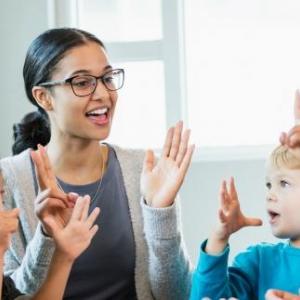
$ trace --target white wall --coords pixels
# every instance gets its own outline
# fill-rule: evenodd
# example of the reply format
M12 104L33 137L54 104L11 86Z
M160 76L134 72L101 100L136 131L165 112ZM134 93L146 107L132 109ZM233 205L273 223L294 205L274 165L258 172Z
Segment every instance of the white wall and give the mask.
M32 105L26 100L23 84L22 71L24 59L27 48L34 37L41 32L47 29L47 0L28 0L24 1L14 0L0 0L0 34L1 38L0 55L0 63L1 69L0 76L1 100L0 118L1 122L0 139L0 156L4 156L10 154L11 150L12 136L12 127L13 123L17 122L22 118L25 113L34 109Z
M181 192L182 204L182 215L185 239L192 259L195 263L199 244L208 234L216 216L218 201L218 191L221 178L232 175L236 177L237 188L240 193L242 206L249 215L265 218L264 203L264 163L262 158L253 160L225 161L210 161L193 163ZM29 0L25 1L15 0L1 0L0 23L1 44L0 51L0 64L2 68L0 75L1 93L2 91L0 117L1 122L0 139L0 155L4 156L10 154L12 139L12 124L19 121L24 114L34 109L25 98L22 77L22 68L26 50L29 44L36 35L47 29L47 0ZM235 235L232 240L232 254L252 243L264 240L272 240L267 222L262 228L246 229Z
M238 192L239 192L241 205L245 214L248 216L263 218L264 226L244 229L232 236L231 250L231 257L237 252L242 250L248 245L262 241L271 241L273 240L267 220L265 209L265 190L264 159L256 159L258 160L211 161L194 163L190 169L181 193L184 231L188 250L193 262L197 262L199 244L206 238L214 224L216 218L219 201L218 193L221 180L234 176Z

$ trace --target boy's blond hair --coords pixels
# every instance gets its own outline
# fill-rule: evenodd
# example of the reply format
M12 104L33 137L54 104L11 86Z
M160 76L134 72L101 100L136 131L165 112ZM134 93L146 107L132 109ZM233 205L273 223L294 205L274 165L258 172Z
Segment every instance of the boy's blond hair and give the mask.
M298 149L292 149L284 145L278 145L272 152L269 158L269 162L273 165L279 168L286 167L284 168L293 169L300 169L300 150Z

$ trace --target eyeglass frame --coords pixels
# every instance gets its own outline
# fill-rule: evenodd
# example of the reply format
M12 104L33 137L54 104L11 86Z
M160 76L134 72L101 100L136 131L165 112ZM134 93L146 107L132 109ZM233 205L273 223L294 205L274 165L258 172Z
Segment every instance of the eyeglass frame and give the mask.
M50 87L58 85L70 84L72 90L75 96L80 97L85 97L91 95L95 92L96 89L98 84L98 80L100 80L107 90L111 91L115 91L120 89L124 86L125 73L124 69L120 68L115 68L117 69L112 69L99 76L96 76L88 74L76 75L63 80L55 81L44 82L37 85L37 86L46 87ZM88 94L84 95L77 95L74 90L74 88L72 84L72 79L76 78L81 76L88 76L92 77L96 79L96 83L92 92ZM108 88L104 80L105 76L110 73L116 71L120 71L122 75L122 83L120 87L116 89L112 89Z

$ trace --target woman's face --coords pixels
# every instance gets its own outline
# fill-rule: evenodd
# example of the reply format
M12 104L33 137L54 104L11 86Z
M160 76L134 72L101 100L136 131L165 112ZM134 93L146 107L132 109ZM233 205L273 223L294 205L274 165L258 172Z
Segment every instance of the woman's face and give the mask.
M89 140L102 140L107 138L110 132L114 112L117 99L117 92L108 90L103 84L101 80L98 80L95 92L89 96L79 97L74 94L70 84L54 86L49 93L51 101L51 109L49 113L52 134L56 133L60 136L77 138ZM67 52L62 60L58 63L50 81L63 80L78 75L87 75L100 76L112 69L108 62L108 58L105 51L101 46L94 42L89 42L81 46L76 47Z

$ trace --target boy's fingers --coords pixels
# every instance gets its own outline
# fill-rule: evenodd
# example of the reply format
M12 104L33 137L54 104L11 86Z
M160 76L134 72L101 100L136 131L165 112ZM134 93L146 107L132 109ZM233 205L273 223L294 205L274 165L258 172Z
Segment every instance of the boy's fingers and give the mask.
M232 176L230 179L230 184L229 189L230 195L232 200L238 201L238 196L235 186L234 179Z
M261 226L263 222L262 221L261 219L255 218L246 218L246 226Z

